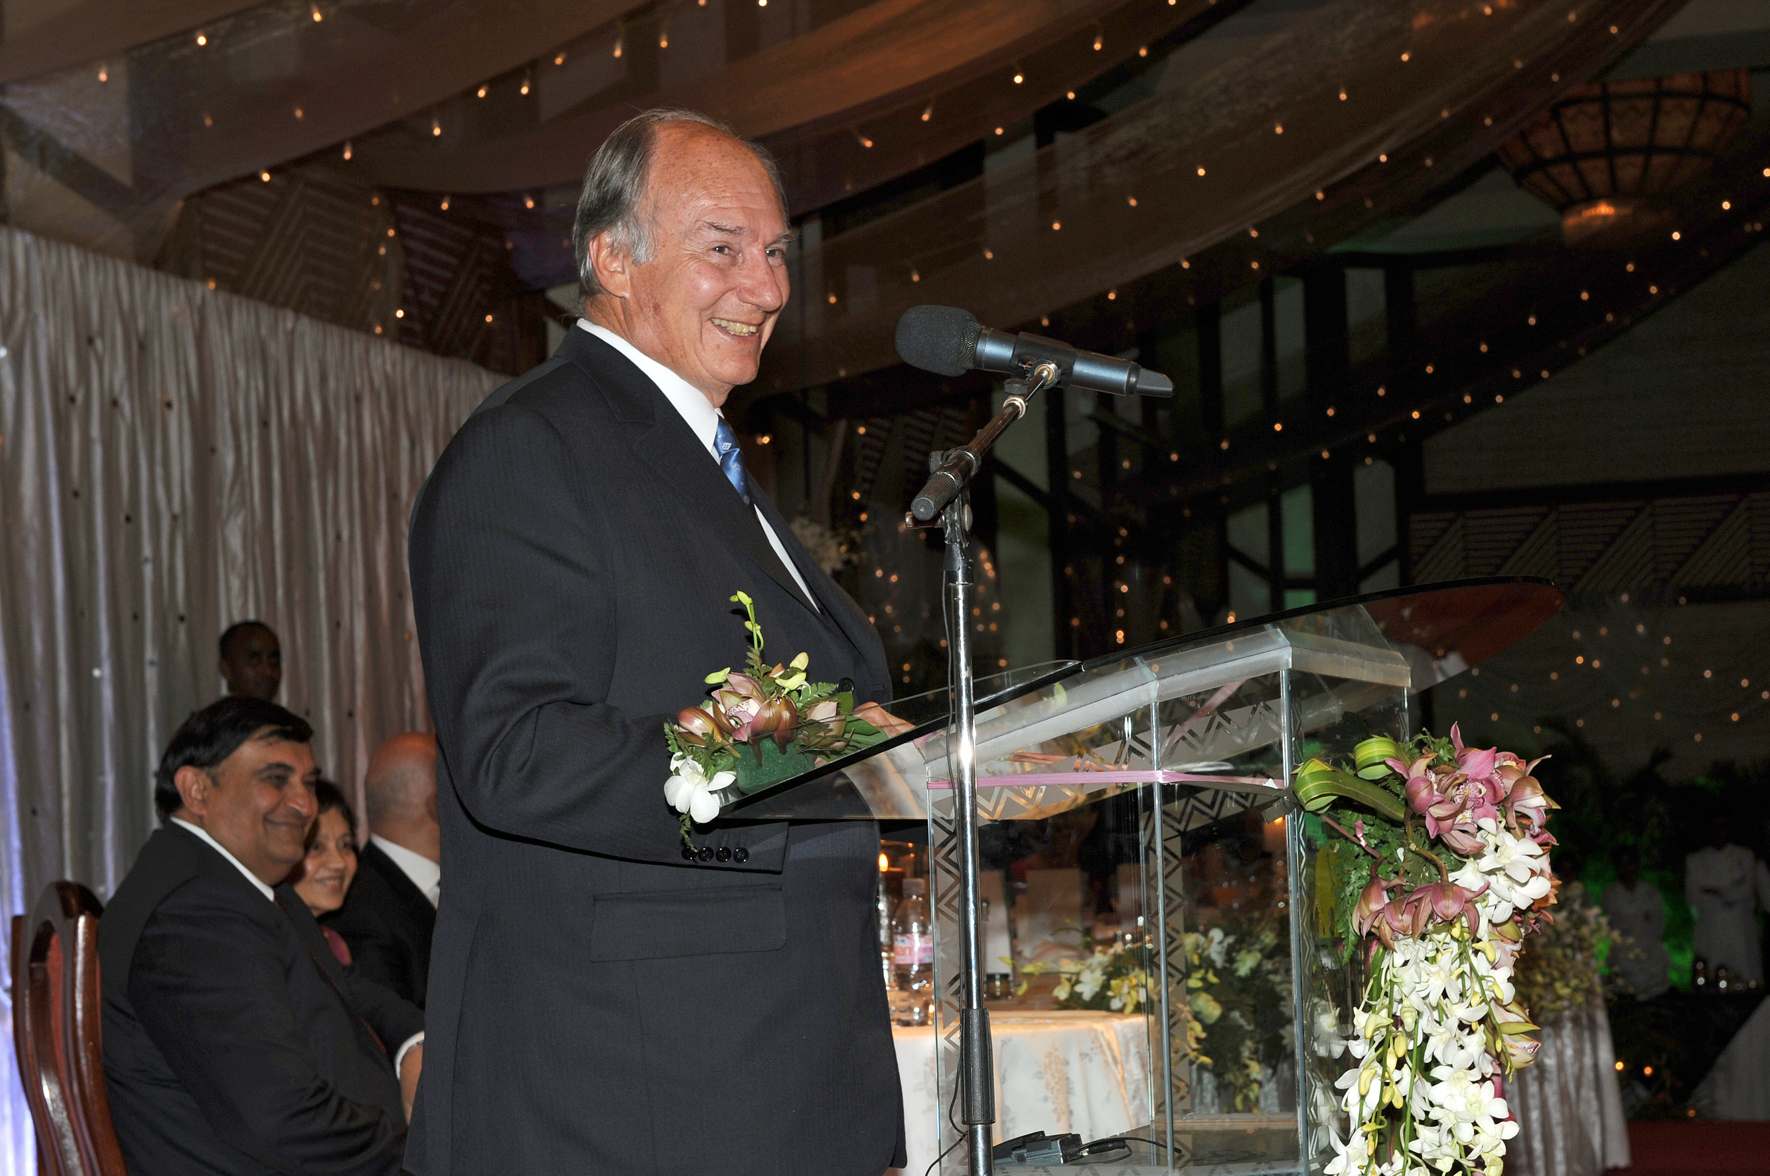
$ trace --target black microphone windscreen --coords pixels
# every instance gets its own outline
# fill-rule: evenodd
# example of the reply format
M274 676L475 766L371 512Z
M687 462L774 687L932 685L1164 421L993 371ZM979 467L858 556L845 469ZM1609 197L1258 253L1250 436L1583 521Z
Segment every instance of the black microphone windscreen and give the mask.
M909 309L900 317L895 334L896 350L901 359L911 366L948 377L959 376L972 369L979 328L976 318L964 309L934 305L920 305Z

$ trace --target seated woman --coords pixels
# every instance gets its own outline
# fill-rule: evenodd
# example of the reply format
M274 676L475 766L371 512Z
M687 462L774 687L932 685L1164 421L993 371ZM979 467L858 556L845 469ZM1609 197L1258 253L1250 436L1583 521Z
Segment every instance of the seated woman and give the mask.
M338 786L331 781L320 779L314 784L319 816L309 837L306 857L290 876L289 882L317 919L340 908L356 874L358 865L353 812ZM322 929L334 955L347 966L352 962L348 944L335 930L322 924Z

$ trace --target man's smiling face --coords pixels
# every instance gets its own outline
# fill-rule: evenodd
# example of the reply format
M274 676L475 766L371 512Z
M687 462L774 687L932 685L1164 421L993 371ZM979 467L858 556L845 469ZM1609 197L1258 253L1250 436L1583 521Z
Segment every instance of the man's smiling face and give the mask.
M697 123L673 122L658 127L639 215L648 226L653 255L645 263L609 258L625 272L599 275L608 294L592 300L605 304L593 316L703 392L715 406L721 406L733 387L756 379L762 350L790 293L784 256L791 234L773 184L759 160L742 143ZM601 238L590 245L594 257Z

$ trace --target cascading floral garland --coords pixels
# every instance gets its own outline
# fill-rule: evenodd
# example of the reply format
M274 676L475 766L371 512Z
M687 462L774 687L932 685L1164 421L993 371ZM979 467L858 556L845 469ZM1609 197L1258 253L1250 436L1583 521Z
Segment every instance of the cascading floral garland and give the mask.
M1406 745L1379 736L1357 744L1351 771L1313 758L1298 769L1294 793L1306 809L1347 840L1327 844L1318 858L1318 891L1349 954L1364 946L1367 979L1346 1047L1353 1063L1336 1081L1350 1130L1343 1139L1336 1130L1325 1176L1403 1176L1457 1172L1500 1176L1508 1141L1519 1131L1503 1097L1501 1078L1530 1063L1539 1046L1511 979L1521 943L1548 915L1558 887L1549 865L1547 815L1554 806L1524 760L1510 752L1466 747L1455 725L1448 740L1422 734ZM1368 859L1368 872L1349 867Z

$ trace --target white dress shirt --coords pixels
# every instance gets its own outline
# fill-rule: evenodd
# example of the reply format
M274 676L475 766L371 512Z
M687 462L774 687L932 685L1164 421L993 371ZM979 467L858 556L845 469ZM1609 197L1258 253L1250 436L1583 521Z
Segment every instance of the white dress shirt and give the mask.
M196 836L218 852L244 876L266 899L275 903L276 899L273 889L254 874L203 828L182 819L172 818L173 822Z
M200 826L178 818L170 818L173 822L193 834L213 848L231 864L269 901L277 903L274 890L249 870L233 855ZM396 1076L407 1053L414 1047L423 1043L425 1034L421 1031L410 1037L401 1045L394 1058Z
M667 367L641 352L630 342L613 332L584 318L579 318L577 325L621 352L655 383L718 465L715 438L721 414L703 393ZM788 571L814 609L818 607L801 574L761 510L756 506L756 516L768 541L782 564Z
M372 834L370 841L382 850L431 903L433 907L438 905L440 894L440 865L426 857L376 834Z

